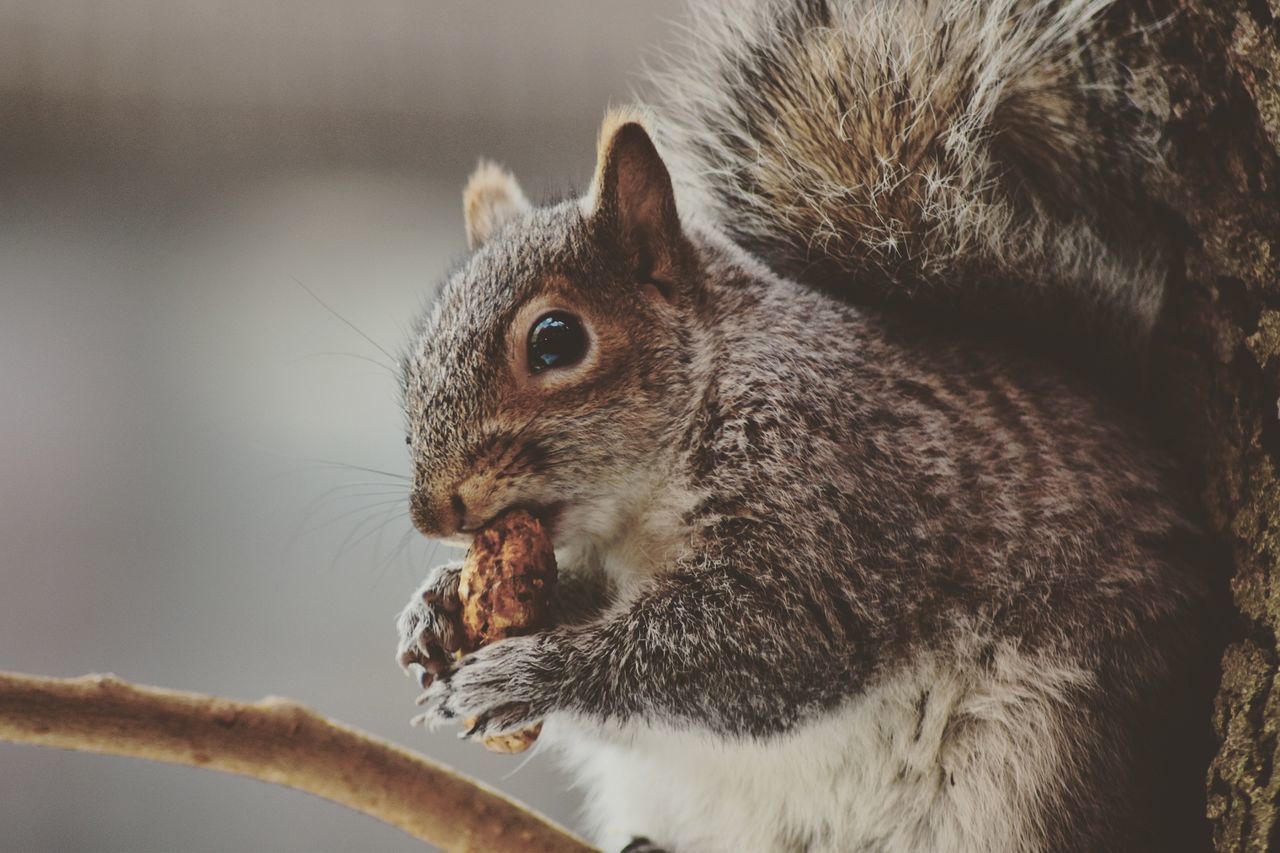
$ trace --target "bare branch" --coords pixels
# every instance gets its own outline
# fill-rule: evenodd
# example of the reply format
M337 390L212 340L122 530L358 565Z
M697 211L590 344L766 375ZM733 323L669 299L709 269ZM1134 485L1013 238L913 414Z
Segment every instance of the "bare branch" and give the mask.
M292 701L271 697L253 704L211 696L133 685L109 675L89 675L69 680L0 673L0 740L136 757L221 770L307 791L396 826L412 836L451 851L548 851L582 853L592 848L563 829L494 790L405 749L331 721Z

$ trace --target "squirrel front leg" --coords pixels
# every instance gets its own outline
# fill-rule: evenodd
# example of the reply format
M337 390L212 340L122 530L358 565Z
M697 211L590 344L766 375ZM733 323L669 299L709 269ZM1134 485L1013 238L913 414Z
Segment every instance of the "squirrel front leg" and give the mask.
M422 697L425 722L474 717L478 723L467 735L500 733L518 729L553 712L567 712L603 723L624 723L633 719L704 727L720 733L760 736L780 732L847 695L871 669L877 641L870 625L857 618L857 607L831 606L830 590L842 584L821 584L822 596L786 571L756 565L738 567L719 560L658 575L624 608L615 609L589 624L564 627L538 635L502 640L462 659L454 669L439 679Z
M461 647L463 635L458 588L462 562L458 561L437 566L415 592L397 618L398 635L397 660L407 672L416 663L420 679L425 687L439 673L446 670L453 654ZM596 616L607 606L610 587L602 571L594 567L570 567L560 572L550 603L549 626L579 624Z

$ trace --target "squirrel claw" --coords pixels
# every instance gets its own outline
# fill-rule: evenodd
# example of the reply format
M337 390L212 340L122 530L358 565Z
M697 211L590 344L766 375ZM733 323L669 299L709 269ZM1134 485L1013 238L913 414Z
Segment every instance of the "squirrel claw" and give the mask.
M426 667L416 661L412 661L403 667L406 676L412 678L418 682L420 686L425 688L430 683L430 674Z

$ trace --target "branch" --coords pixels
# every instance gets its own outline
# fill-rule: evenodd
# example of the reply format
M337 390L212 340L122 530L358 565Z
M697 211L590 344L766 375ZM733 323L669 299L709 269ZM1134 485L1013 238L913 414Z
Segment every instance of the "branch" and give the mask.
M592 849L563 829L494 790L403 748L331 721L292 701L272 697L250 704L212 696L131 685L110 675L88 675L71 680L0 673L0 740L114 754L215 769L300 789L362 812L397 827L416 838L449 850L584 852Z

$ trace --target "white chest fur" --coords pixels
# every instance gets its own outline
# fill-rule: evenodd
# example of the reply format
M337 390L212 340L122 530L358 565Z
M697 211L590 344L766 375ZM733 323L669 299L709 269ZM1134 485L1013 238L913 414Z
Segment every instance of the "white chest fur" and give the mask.
M631 493L596 502L574 510L571 527L579 534L568 542L558 542L557 563L566 570L579 565L583 571L601 571L609 578L619 599L626 601L652 576L675 565L685 552L688 535L682 516L697 501L697 494L666 482L658 486L645 482L636 483Z
M673 851L995 851L1036 849L1040 844L1040 816L1055 806L1071 737L1068 727L1072 690L1088 683L1087 674L1062 662L1026 656L1006 647L984 666L926 660L788 735L761 742L727 740L704 731L634 724L603 727L564 717L550 719L543 740L579 774L588 797L587 817L603 849L616 850L638 835Z

